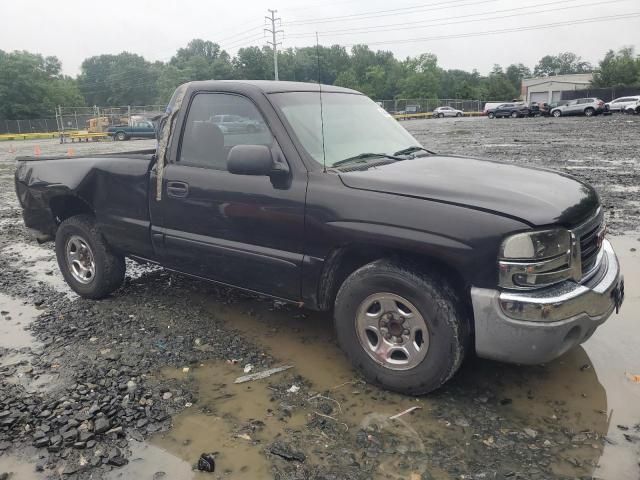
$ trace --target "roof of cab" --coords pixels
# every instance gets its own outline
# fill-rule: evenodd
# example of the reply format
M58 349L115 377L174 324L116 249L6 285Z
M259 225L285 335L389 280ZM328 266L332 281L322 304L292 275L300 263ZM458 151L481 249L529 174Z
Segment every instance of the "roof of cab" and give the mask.
M319 85L316 83L300 82L282 81L256 80L207 80L201 81L188 82L197 88L208 89L214 89L219 86L233 84L256 87L266 93L299 92L319 92ZM361 94L361 92L346 88L330 85L322 84L322 92Z

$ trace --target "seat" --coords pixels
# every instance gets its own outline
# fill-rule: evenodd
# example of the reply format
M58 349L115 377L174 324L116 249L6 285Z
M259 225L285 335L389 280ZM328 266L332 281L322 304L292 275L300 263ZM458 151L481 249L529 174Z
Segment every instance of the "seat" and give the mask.
M193 123L187 141L183 142L181 158L182 160L194 165L221 170L227 170L227 153L224 142L224 135L218 126L209 122L201 121Z

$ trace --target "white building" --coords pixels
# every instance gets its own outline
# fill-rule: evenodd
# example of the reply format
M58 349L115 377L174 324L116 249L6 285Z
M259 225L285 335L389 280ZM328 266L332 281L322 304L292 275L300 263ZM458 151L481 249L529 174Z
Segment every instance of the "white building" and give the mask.
M540 103L542 102L549 103L557 101L561 99L562 92L567 91L588 89L594 76L590 73L584 74L573 74L523 79L521 89L522 98L526 103L536 102Z

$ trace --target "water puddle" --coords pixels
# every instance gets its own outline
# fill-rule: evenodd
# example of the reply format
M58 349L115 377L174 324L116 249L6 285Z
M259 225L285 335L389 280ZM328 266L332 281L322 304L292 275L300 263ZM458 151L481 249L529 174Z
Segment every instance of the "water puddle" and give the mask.
M277 438L304 438L307 465L333 461L324 450L328 439L311 427L321 412L313 396L321 395L333 428L342 429L353 444L358 430L375 425L376 436L393 438L380 455L374 478L415 478L427 469L433 478L450 478L447 464L429 462L437 450L465 449L463 457L470 465L489 463L496 448L505 456L511 442L526 442L532 454L546 457L554 474L571 477L594 476L607 479L638 478L640 446L634 426L640 422L640 386L629 375L640 375L639 323L640 301L640 243L635 234L612 238L626 277L627 297L621 313L607 321L587 343L555 361L543 366L522 367L470 358L449 386L430 396L415 398L389 393L360 382L336 344L330 316L325 313L312 313L270 301L245 300L225 305L195 293L193 299L258 346L282 363L295 368L264 380L236 385L232 381L243 374L242 365L222 362L208 363L184 372L180 369L163 370L163 377L187 381L197 393L197 402L174 419L174 429L151 440L151 447L192 466L203 452L217 452L218 471L231 479L271 478L271 462L264 450ZM294 385L301 377L310 383L308 392L281 397L282 386ZM476 413L484 404L498 412L492 421ZM155 473L151 464L141 454L140 472ZM419 409L392 422L388 417L412 407ZM527 466L514 460L510 471L520 471ZM529 438L522 441L524 431Z
M640 383L633 382L630 375L640 375L640 349L637 342L640 337L640 242L637 234L611 238L618 255L625 278L626 292L625 302L619 315L613 317L599 328L594 336L583 345L606 396L608 419L606 431L607 439L602 456L594 475L603 478L640 478L640 434L634 427L640 424ZM628 437L636 440L629 441Z
M29 331L30 325L35 318L39 315L39 311L35 307L20 300L17 300L4 294L0 294L0 347L6 348L17 349L31 347L35 346L35 341Z
M186 380L198 391L198 402L174 419L174 426L170 432L154 438L153 445L169 451L192 464L196 463L201 453L216 453L216 460L219 470L234 479L245 480L270 477L270 465L262 451L271 440L275 438L284 430L302 428L306 420L303 412L284 413L282 403L275 400L269 387L269 379L242 384L233 384L235 379L244 374L239 365L230 365L223 362L215 362L191 369L187 374L180 369L166 369L162 372L165 377ZM293 404L300 401L293 393L290 400ZM291 376L283 373L280 380Z
M192 470L191 465L187 462L159 447L145 443L135 441L131 441L129 445L131 453L129 458L129 462L125 467L111 471L104 476L105 480L129 480L138 479L161 480L189 480L198 478Z
M2 249L1 253L9 258L15 266L25 268L36 281L45 283L57 291L63 293L73 296L77 295L67 285L59 270L55 253L52 249L35 244L20 243L8 246Z
M44 474L35 471L35 464L15 456L2 455L0 451L0 476L5 473L8 474L7 479L10 480L39 480L45 478Z
M31 365L31 351L42 347L30 333L30 325L40 312L37 308L25 302L0 293L0 380L12 384L19 384L30 393L51 391L55 384L58 374L40 372Z

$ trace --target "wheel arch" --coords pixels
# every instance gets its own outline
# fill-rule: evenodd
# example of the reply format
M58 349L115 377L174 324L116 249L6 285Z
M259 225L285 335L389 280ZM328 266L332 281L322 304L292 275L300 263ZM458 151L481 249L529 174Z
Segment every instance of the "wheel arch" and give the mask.
M68 194L54 197L50 200L49 206L57 226L58 225L70 217L83 214L88 215L95 216L95 213L92 207L85 201L76 195Z
M470 286L459 266L448 263L434 255L429 255L396 248L355 243L351 243L334 249L329 255L323 266L318 287L318 308L325 311L332 310L338 291L348 276L360 268L374 261L384 259L391 259L399 263L421 272L434 272L448 280L466 307L471 308Z

